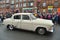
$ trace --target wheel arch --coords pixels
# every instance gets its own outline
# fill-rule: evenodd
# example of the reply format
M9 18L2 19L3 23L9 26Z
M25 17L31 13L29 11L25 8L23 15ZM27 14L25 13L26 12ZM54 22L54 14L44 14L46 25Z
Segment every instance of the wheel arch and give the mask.
M7 24L7 27L11 25L11 26L15 26L11 24Z
M45 29L46 31L48 30L44 27L38 27L35 29L36 33L38 29L41 28Z

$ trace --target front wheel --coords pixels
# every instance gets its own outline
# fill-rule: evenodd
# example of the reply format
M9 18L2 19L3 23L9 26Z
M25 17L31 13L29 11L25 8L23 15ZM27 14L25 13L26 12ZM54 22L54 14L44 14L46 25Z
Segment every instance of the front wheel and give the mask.
M37 31L38 34L42 35L46 34L46 29L42 28L38 28Z
M14 29L13 25L7 25L7 29L9 30L13 30Z

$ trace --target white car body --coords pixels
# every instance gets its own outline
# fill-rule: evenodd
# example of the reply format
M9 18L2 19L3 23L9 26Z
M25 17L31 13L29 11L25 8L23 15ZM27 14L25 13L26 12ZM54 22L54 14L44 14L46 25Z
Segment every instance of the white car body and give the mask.
M33 19L32 20L31 15L34 15L32 13L17 13L15 14L11 16L13 17L5 19L3 22L3 24L7 26L8 25L14 25L15 29L16 28L27 30L36 31L37 28L40 27L46 28L47 31L52 32L53 32L53 25L54 25L52 21L50 20L43 19L37 18ZM24 20L22 19L22 15L28 15L30 19L28 20ZM21 15L21 19L14 19L14 16L17 15ZM36 16L34 16L34 17L35 17Z

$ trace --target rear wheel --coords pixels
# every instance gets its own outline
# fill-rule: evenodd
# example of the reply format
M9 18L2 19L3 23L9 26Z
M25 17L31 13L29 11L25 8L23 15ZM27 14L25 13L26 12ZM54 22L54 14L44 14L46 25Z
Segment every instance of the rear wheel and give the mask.
M42 28L38 28L37 31L38 34L42 35L46 34L46 29Z
M9 30L13 30L14 29L13 25L7 25L7 29Z

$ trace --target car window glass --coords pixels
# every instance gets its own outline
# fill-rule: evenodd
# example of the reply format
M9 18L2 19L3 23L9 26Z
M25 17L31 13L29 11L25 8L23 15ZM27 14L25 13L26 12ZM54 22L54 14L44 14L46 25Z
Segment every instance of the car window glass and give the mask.
M36 19L36 17L32 14L30 15L31 19Z
M15 14L14 19L21 19L21 15L16 15Z
M29 20L29 16L27 15L22 15L22 19L25 20Z

